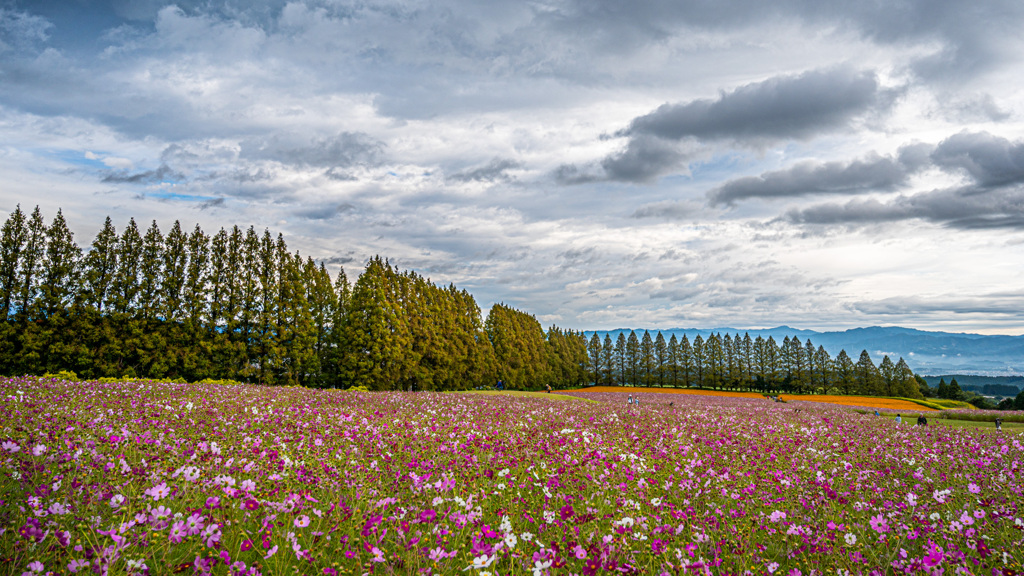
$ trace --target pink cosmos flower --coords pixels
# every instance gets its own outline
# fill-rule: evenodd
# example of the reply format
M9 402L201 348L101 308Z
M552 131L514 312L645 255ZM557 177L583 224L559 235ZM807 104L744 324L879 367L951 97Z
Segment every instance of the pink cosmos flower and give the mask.
M887 519L880 514L879 515L872 517L869 522L871 526L876 532L880 533L884 533L889 531L889 527Z
M293 525L298 528L304 528L310 525L310 520L309 516L305 515L301 515L293 520Z
M169 534L169 540L174 543L179 544L188 536L184 521L178 521L173 524Z
M170 495L171 491L170 490L165 483L161 483L152 487L144 492L147 495L153 498L154 501L158 501Z

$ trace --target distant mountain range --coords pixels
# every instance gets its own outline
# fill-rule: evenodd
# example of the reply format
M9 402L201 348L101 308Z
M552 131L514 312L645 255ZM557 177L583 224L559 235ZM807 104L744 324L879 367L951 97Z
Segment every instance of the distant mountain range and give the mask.
M780 326L767 329L741 329L725 327L708 329L680 328L660 330L667 340L673 333L680 339L685 333L691 341L698 334L705 339L713 333L728 334L750 334L751 338L772 336L779 343L786 337L799 337L803 343L809 338L816 347L821 344L834 358L843 348L855 363L862 350L867 350L877 365L886 354L894 361L902 357L915 372L924 375L968 374L992 376L1024 375L1024 336L986 335L924 331L899 327L877 327L859 328L838 332L820 332ZM629 333L630 329L618 329L606 331L585 331L587 338L596 332L602 339L607 332L615 340L620 332ZM644 329L634 329L640 337ZM659 330L649 330L653 338Z

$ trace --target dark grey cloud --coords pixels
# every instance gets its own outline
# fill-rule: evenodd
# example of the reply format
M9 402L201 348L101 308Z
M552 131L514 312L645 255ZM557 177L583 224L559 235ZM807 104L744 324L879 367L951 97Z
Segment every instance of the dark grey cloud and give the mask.
M486 165L477 167L454 173L446 177L446 180L457 182L486 182L503 181L507 182L511 180L506 171L522 167L522 163L510 159L494 158Z
M564 164L559 166L554 170L552 175L556 182L563 185L576 185L596 182L605 179L602 175L591 173L581 169L577 166L573 164Z
M624 151L604 159L601 164L608 179L616 181L643 183L650 182L679 165L686 156L679 149L678 144L645 134L639 134L631 137Z
M360 165L376 165L382 158L385 144L365 134L356 132L343 132L334 136L309 138L295 134L278 134L247 138L240 142L240 156L245 159L256 160L270 160L290 165L326 167L348 167Z
M974 187L966 187L903 195L887 201L878 199L856 199L843 203L829 203L789 211L784 218L792 223L822 225L846 224L861 225L917 219L933 222L950 228L965 229L1024 229L1024 190L1019 187L999 189L981 190Z
M180 181L185 179L184 175L172 169L167 164L163 164L156 169L132 173L127 171L122 171L111 173L103 178L101 182L108 183L141 184L148 184L172 181Z
M628 136L649 135L668 140L679 140L684 138L711 139L804 139L847 125L854 117L890 105L894 94L882 88L873 72L841 68L811 71L795 76L780 76L761 82L744 85L713 100L704 99L678 104L665 104L649 114L636 118L622 134Z
M717 99L703 99L674 104L665 104L649 114L635 118L626 129L615 135L629 137L624 150L603 159L602 165L608 180L640 183L650 182L678 167L689 155L682 149L685 143L704 143L724 140L743 145L759 146L772 141L791 139L805 139L849 126L855 119L886 110L893 102L896 93L881 87L874 73L841 67L812 71L793 76L778 76L761 82L751 83L721 94Z
M208 210L214 208L222 208L225 204L225 200L222 196L221 198L216 198L203 203L199 204L198 208L203 211Z
M868 191L892 191L906 184L908 179L921 165L916 163L908 165L901 162L900 158L872 156L865 159L848 162L839 161L823 162L802 162L784 170L769 172L760 175L733 179L707 193L708 201L710 205L733 204L739 200L755 198L777 198L798 196L817 193L840 194L853 194Z
M349 203L340 203L338 204L330 204L303 208L295 210L294 214L301 218L311 220L325 220L330 219L340 214L355 211L355 206Z
M1011 142L1005 138L985 132L964 132L953 136L940 143L930 157L936 165L945 170L961 170L972 178L979 186L988 187L1020 183L1024 182L1024 141Z

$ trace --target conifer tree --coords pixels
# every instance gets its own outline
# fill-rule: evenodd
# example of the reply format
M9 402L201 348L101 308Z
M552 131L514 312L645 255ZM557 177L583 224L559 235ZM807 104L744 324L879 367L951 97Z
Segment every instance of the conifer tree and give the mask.
M187 245L187 269L181 297L184 317L194 326L199 326L203 321L208 306L206 298L210 287L209 265L210 261L210 239L197 224L188 238Z
M29 218L26 227L25 243L20 255L20 263L18 275L19 293L17 304L18 314L26 319L30 317L34 303L40 288L42 271L46 253L46 226L38 206L36 206Z
M896 366L886 354L879 366L880 382L882 386L882 394L886 396L895 396L896 392L898 379L901 375L897 373Z
M834 379L834 362L823 347L819 346L815 352L813 358L811 374L812 378L811 382L812 392L819 389L824 393L827 393L829 388L833 385Z
M162 317L169 321L180 321L185 314L183 300L188 273L189 237L182 231L180 222L176 220L164 240L164 249L162 255L163 276L159 291Z
M842 394L850 395L856 393L857 387L856 368L852 360L848 355L845 350L841 350L835 361L836 385L840 390Z
M871 359L869 353L865 350L863 350L856 365L855 374L857 393L863 395L881 395L882 391L878 370Z
M50 317L70 308L78 302L81 287L82 261L81 250L74 241L73 234L68 227L61 210L58 211L47 232L47 244L42 276L40 306L41 312L40 316L44 318Z
M626 340L626 360L629 385L639 386L641 382L642 370L642 360L640 342L635 332L631 330L629 335Z
M722 386L724 375L724 354L721 337L717 334L713 333L708 338L704 344L704 350L705 366L703 375L705 380L704 385L713 388L718 388Z
M163 275L162 264L164 253L163 236L155 219L144 236L142 246L140 274L138 289L140 314L143 319L151 321L156 319L162 310L160 287L161 279Z
M617 384L621 386L627 384L629 378L627 352L627 341L623 332L619 332L615 346L615 379Z
M602 345L602 371L600 384L609 385L614 385L615 364L614 360L615 356L614 349L614 345L609 333L606 333Z
M899 387L896 395L908 398L922 399L924 396L921 392L918 379L902 357L900 357L896 365L896 370L898 375Z
M126 314L134 312L138 303L140 266L142 256L143 242L134 219L130 219L117 244L117 267L111 285L112 299L112 308L115 313Z
M674 388L680 387L681 382L681 370L682 356L679 342L674 333L670 337L668 344L668 361L666 373L666 382Z
M590 376L591 380L594 384L600 384L603 371L603 361L602 354L603 348L601 344L601 339L595 331L588 343L588 352L591 370Z
M744 376L743 377L749 389L754 381L754 342L749 335L749 333L745 333L742 344L742 363Z
M704 340L700 334L697 334L694 339L692 348L694 384L699 388L703 388L705 386L707 371L707 356L704 343Z
M649 331L645 330L640 342L640 375L639 380L642 385L647 386L652 386L656 379L657 363L655 352L654 343Z
M659 331L655 339L654 344L655 375L655 381L659 387L665 387L668 375L669 355L668 346L662 333Z
M692 347L686 333L679 342L681 383L684 387L688 387L696 385L696 362Z
M0 231L0 320L6 320L13 314L20 291L19 272L20 264L28 233L25 216L21 209L19 204L6 221Z
M117 269L118 245L118 236L109 216L91 244L91 248L84 260L85 300L87 306L100 313L109 309L112 302L112 287Z
M948 386L948 395L949 399L956 400L963 400L965 396L954 376L951 380Z

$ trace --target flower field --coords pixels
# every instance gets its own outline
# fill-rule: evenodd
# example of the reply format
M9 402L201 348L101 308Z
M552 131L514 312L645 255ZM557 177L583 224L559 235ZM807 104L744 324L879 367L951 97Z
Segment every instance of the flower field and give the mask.
M107 383L15 378L0 381L0 564L13 574L473 574L788 574L1020 574L1024 543L1024 436L1015 433L901 425L834 406L779 404L753 399L682 395L630 408L625 393L574 393L598 402L552 402L539 398L437 393L363 393L304 389L138 382Z
M933 412L938 410L906 400L880 397L845 395L803 395L782 394L778 396L785 401L812 402L898 411ZM658 394L682 394L757 399L763 399L765 395L755 392L749 392L683 388L654 388L650 387L632 388L605 386L592 386L579 390L589 392L609 392L627 394L631 393Z

